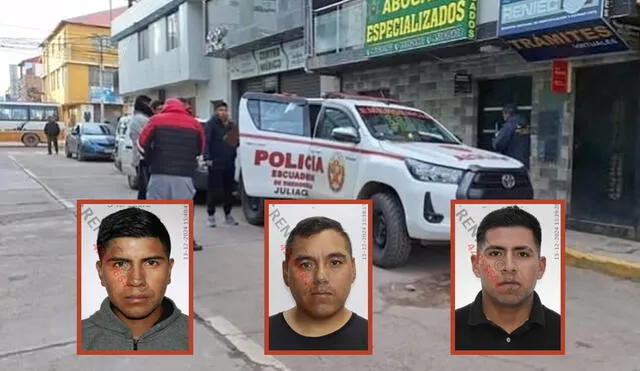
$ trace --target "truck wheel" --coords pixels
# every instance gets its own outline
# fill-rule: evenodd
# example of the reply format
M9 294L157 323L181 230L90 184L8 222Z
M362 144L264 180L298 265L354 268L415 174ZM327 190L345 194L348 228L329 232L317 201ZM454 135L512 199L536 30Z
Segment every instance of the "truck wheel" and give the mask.
M372 228L373 236L373 264L382 268L393 268L401 266L408 261L411 251L411 240L408 235L405 222L405 215L400 201L395 195L387 193L378 193L371 197L373 205L373 224Z
M36 134L32 133L26 133L22 138L22 140L23 144L27 147L35 147L39 144L40 140L38 136Z
M244 186L242 178L240 180L240 198L243 211L245 217L248 223L252 225L259 226L264 225L264 200L261 198L257 198L248 196L245 192Z

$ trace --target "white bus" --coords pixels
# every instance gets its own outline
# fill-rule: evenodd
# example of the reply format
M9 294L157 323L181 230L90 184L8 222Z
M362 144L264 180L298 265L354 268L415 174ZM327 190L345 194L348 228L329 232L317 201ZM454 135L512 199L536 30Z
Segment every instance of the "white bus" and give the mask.
M61 135L64 127L60 121L61 115L61 106L56 103L16 102L12 102L2 101L0 105L0 141L17 141L21 142L26 146L36 146L41 142L47 142L43 132L44 127L49 117L53 116L61 127Z

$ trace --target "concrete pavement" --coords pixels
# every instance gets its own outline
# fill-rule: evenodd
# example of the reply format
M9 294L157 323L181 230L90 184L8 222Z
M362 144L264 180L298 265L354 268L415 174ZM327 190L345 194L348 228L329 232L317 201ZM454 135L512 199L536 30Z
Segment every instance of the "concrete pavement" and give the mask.
M0 344L0 370L62 370L111 369L123 366L135 370L204 369L227 370L286 369L293 370L318 370L350 368L354 370L458 370L468 368L491 371L497 368L516 370L556 370L566 368L589 370L611 369L629 371L640 371L640 327L637 323L637 309L640 304L640 286L638 282L616 279L587 270L567 268L567 355L526 357L449 356L449 265L448 248L417 249L410 265L390 272L374 268L374 356L289 356L269 357L262 355L263 333L263 230L243 223L237 227L207 228L204 224L204 208L196 207L196 239L205 246L204 251L196 252L195 273L195 311L198 318L195 341L196 356L112 357L107 361L99 356L75 356L75 226L72 216L65 207L79 198L134 198L134 192L128 189L124 177L119 175L111 162L82 163L59 156L50 157L43 154L47 149L17 150L7 148L0 151L0 252L7 279L0 289L0 337L9 340ZM32 179L8 158L9 151L21 167L38 180ZM404 288L411 283L417 290L409 292ZM243 219L236 208L236 218ZM567 233L568 246L572 242Z

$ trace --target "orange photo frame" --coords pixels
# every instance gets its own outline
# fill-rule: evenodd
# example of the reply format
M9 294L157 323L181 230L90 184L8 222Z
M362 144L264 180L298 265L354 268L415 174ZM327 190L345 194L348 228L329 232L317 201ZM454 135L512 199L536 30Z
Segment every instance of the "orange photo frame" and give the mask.
M76 201L76 223L77 227L76 240L77 245L76 280L77 299L76 318L76 328L77 332L76 355L185 355L194 355L194 311L193 306L194 274L193 230L194 226L193 215L194 207L193 200L134 200L128 199L124 200L118 199L109 200L105 199L85 199ZM188 278L189 282L189 311L188 315L189 319L189 345L188 350L165 351L161 350L82 350L82 320L81 316L82 300L82 256L83 252L82 239L82 223L83 221L82 210L83 205L95 205L97 204L139 205L160 204L165 205L169 204L188 205L189 209L189 260L188 264L189 268Z
M373 355L373 326L372 273L373 269L372 258L372 242L373 206L371 200L306 200L264 200L264 218L265 222L264 231L264 338L264 355ZM368 234L367 238L368 242L367 262L368 308L368 350L331 350L327 351L321 350L269 350L269 222L269 205L284 205L286 204L311 205L325 204L323 205L342 205L346 204L361 205L367 205L368 209Z
M451 226L450 263L451 280L450 291L450 355L565 355L566 353L566 283L565 277L566 273L565 258L565 237L566 233L565 212L566 203L565 200L451 200L450 209ZM459 204L461 205L482 204L521 205L551 205L555 204L560 206L560 294L561 315L560 328L560 350L517 350L513 351L491 350L468 350L460 351L455 349L455 305L456 269L455 264L456 260L455 237L455 206Z

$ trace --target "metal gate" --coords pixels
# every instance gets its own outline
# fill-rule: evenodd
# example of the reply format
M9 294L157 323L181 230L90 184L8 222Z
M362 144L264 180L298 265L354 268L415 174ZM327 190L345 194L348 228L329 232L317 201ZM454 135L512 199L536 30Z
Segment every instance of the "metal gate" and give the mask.
M319 75L313 74L308 74L302 71L297 71L280 74L280 90L283 92L290 93L305 97L319 97L321 92Z
M257 78L252 78L239 81L238 87L239 92L238 96L241 97L244 93L249 92L263 92L263 77L255 77Z

